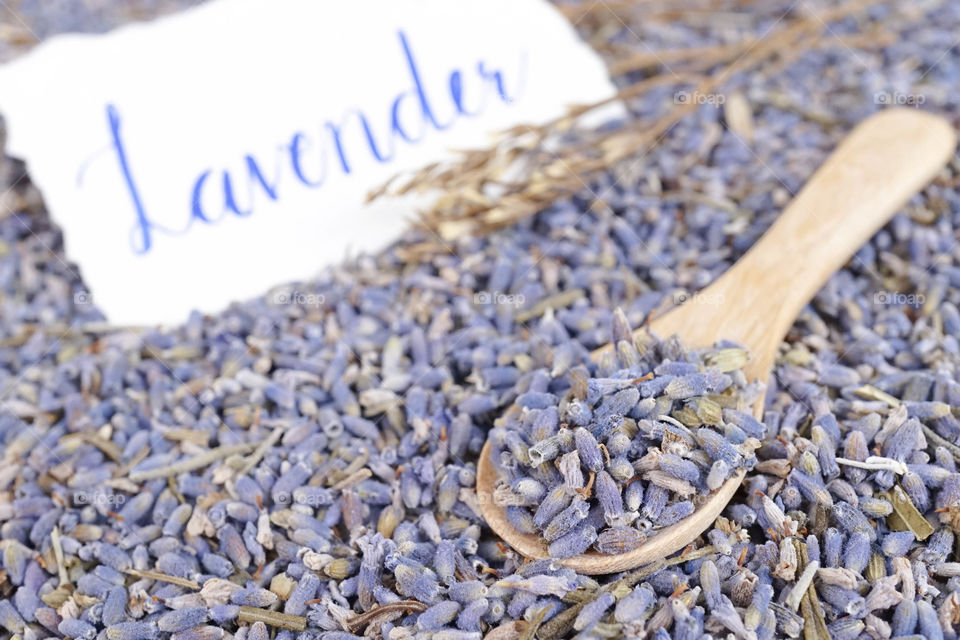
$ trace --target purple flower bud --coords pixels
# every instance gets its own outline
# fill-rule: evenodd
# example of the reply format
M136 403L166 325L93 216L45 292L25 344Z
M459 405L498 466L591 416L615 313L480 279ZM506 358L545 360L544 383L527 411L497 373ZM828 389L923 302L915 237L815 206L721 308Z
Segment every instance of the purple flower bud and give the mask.
M600 472L604 467L603 457L599 448L599 444L591 432L582 427L578 427L573 430L574 444L578 452L581 463L587 470L595 472Z
M157 625L160 631L167 633L181 631L198 626L206 622L208 618L208 611L206 607L192 607L171 611L161 616L157 621Z
M591 628L606 614L607 610L614 605L615 601L613 594L605 592L600 594L597 598L587 604L581 609L574 622L574 629L580 631Z
M561 558L571 557L585 552L597 540L597 533L596 528L588 525L581 525L572 531L557 539L548 546L548 552L552 557Z
M437 603L418 615L416 624L419 631L434 631L453 621L457 616L460 610L460 603L448 600Z
M570 505L554 517L543 530L543 537L548 543L556 540L570 531L586 518L589 512L589 506L585 500L577 498Z

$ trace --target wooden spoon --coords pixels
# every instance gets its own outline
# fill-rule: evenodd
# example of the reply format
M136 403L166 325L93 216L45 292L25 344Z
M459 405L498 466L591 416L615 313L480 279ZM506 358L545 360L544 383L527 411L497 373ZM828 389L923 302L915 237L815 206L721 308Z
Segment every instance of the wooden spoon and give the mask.
M721 338L739 342L749 349L750 359L744 370L748 380L768 380L781 341L802 309L829 278L915 194L933 179L955 152L956 136L950 124L940 118L915 109L887 109L864 120L847 136L760 240L732 267L696 297L652 322L650 329L662 338L677 334L687 347L708 347ZM606 574L627 570L665 557L686 546L711 525L739 487L745 472L741 470L703 501L692 515L662 530L628 553L609 555L591 552L556 561L583 574ZM490 459L490 445L487 441L478 460L477 494L482 513L491 529L518 552L532 559L549 558L545 544L535 535L517 532L507 519L503 508L492 501L498 475ZM762 417L763 399L755 405L755 416ZM594 358L613 347L608 345L592 354Z

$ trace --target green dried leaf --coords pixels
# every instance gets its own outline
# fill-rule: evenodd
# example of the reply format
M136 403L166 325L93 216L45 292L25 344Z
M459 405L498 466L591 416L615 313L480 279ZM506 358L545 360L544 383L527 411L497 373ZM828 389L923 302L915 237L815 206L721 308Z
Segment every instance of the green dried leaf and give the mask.
M865 576L869 583L873 584L876 580L886 576L886 567L885 560L882 554L876 552L872 554L865 572Z
M700 397L693 400L688 404L695 412L702 424L709 425L717 425L721 423L722 415L722 408L720 404L707 397Z
M680 409L673 412L672 417L687 427L697 427L701 425L701 420L696 411L688 405Z
M238 615L238 621L252 623L260 621L268 625L278 628L299 631L304 631L306 628L307 617L293 615L269 610L246 606L241 606Z
M801 613L804 620L803 633L805 640L821 640L830 636L826 623L823 610L816 591L815 584L811 583L801 601ZM795 538L794 542L799 560L798 565L798 571L804 569L809 561L806 544Z
M934 533L935 529L920 512L900 485L896 485L890 490L879 495L889 501L893 506L894 511L887 519L887 523L891 530L898 531L910 530L918 541L922 541Z
M895 408L900 404L899 400L887 393L882 391L871 385L864 385L854 390L854 393L864 399L871 400L882 401Z
M709 394L705 396L718 405L723 409L725 408L732 409L741 409L740 404L741 395L737 391L735 388L731 387L721 393Z
M521 636L519 640L535 640L537 633L547 614L550 610L550 607L543 607L535 612L533 615L529 626Z
M739 348L724 348L707 355L705 359L705 364L718 369L723 372L729 372L741 369L747 364L749 358L747 350Z

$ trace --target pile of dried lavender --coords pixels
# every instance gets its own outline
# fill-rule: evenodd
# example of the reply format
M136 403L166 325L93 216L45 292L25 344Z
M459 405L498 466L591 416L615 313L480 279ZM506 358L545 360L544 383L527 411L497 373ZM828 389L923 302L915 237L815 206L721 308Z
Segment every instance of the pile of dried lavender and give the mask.
M614 312L613 341L616 350L606 352L598 367L576 366L576 344L560 344L552 353L552 368L535 369L524 376L523 390L489 433L490 455L502 479L492 499L505 507L506 516L518 531L541 536L551 557L566 558L593 548L600 553L615 554L633 550L649 535L693 513L699 499L717 489L735 470L755 464L754 452L765 434L765 427L747 412L762 392L755 383L749 386L741 370L749 354L733 344L718 344L713 350L687 350L676 337L663 341L645 332L633 333L622 310ZM483 380L493 388L519 382L516 367L498 367L483 372Z
M382 255L360 258L300 288L319 304L273 305L273 296L240 304L214 317L195 316L175 331L103 329L87 297L73 297L81 286L20 167L5 157L0 174L17 185L0 199L13 213L0 221L0 447L0 625L11 637L140 638L405 638L701 637L705 633L746 637L956 638L960 621L960 559L955 550L960 505L959 430L960 199L957 161L825 286L788 335L767 392L766 435L746 484L713 529L682 553L637 570L596 580L545 561L525 563L483 526L473 489L476 457L494 422L523 391L519 377L553 367L558 348L573 343L579 356L604 343L617 306L637 325L652 311L710 283L749 247L852 122L888 103L924 97L925 107L953 113L959 103L960 57L952 48L960 21L957 3L876 5L865 22L847 19L830 27L847 45L879 22L897 37L873 49L822 48L780 60L775 70L732 79L741 111L704 104L680 122L634 170L603 175L585 191L488 238L462 237L438 252L429 233L414 233ZM761 37L790 4L775 2L759 18L722 11L702 24L638 22L609 39L618 48L718 47L731 38ZM654 90L629 104L638 117L657 113L674 92ZM484 384L484 371L515 366L514 392Z

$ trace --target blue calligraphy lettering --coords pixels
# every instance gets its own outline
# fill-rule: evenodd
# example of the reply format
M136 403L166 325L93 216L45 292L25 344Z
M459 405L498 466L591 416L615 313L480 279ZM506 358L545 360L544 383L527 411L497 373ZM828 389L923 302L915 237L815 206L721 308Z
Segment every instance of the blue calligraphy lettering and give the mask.
M252 153L243 155L243 176L221 169L222 209L213 217L204 206L214 194L210 180L216 169L206 168L194 178L190 194L189 216L183 229L173 230L157 224L148 217L147 208L131 168L128 152L121 135L121 116L117 105L107 104L106 111L111 150L118 164L123 183L133 205L135 223L131 231L131 246L135 254L145 254L152 249L156 232L174 236L184 234L196 220L205 224L216 224L230 213L243 219L256 211L258 193L270 201L281 200L280 182L285 165L297 183L307 188L320 188L328 179L327 150L333 151L343 176L358 171L358 163L369 156L357 153L355 146L362 144L375 162L382 164L390 163L399 151L398 142L413 145L421 143L431 131L441 132L451 127L460 119L478 117L489 108L489 97L505 105L514 104L524 90L527 57L522 57L515 80L509 89L503 70L481 60L475 67L476 77L470 81L459 68L449 71L446 78L450 109L448 120L439 119L424 83L422 73L406 34L398 30L399 43L410 82L409 89L394 96L389 103L389 130L377 135L366 113L358 108L347 110L339 121L322 120L317 138L303 131L296 131L274 156L277 169L270 179L263 173L261 161ZM320 162L311 164L310 173L304 168L304 153L313 150ZM238 189L247 195L246 202L240 202L237 196Z

